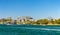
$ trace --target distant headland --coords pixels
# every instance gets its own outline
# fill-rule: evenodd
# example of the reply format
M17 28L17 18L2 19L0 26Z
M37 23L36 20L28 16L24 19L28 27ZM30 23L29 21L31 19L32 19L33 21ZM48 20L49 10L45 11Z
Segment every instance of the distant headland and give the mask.
M2 18L0 20L0 24L17 24L18 25L22 24L26 24L39 25L60 25L60 18L56 19L48 18L50 19L46 18L35 20L31 17L29 16L24 16L22 17L17 17L17 19L12 19L12 17Z

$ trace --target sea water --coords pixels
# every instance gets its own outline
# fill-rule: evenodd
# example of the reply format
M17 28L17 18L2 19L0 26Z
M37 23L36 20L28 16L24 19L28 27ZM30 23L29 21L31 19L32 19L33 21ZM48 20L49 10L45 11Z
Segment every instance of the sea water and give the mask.
M60 26L47 26L35 25L0 25L0 35L60 35Z

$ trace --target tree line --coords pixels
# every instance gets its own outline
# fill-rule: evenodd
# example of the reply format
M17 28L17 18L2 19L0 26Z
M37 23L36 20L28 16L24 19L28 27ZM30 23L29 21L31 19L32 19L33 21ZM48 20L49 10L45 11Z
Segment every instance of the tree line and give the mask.
M9 23L13 22L14 24L24 24L25 23L25 24L38 24L38 25L48 25L48 24L60 24L60 18L57 19L46 19L47 18L39 19L35 21L35 20L32 19L32 20L31 19L29 19L25 21L25 19L24 19L24 22L21 22L21 20L19 20L19 22L17 20L14 20L10 18L10 19L5 19L4 18L0 20L0 23L2 22L4 24L8 22ZM12 20L13 20L13 21ZM32 20L33 20L33 21Z

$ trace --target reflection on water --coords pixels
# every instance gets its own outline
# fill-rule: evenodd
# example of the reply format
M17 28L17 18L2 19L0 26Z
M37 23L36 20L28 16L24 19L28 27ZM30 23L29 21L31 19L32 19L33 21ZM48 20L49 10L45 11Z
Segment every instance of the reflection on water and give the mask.
M60 26L45 26L35 25L37 26L31 25L0 25L0 35L60 35Z

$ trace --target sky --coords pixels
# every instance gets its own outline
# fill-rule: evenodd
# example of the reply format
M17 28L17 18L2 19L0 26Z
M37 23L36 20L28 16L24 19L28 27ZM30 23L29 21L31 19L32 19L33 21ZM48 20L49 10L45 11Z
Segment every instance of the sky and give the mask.
M0 0L0 18L6 17L10 16L14 18L17 18L17 16L30 16L34 18L34 19L43 18L51 17L55 18L59 18L60 16L60 0Z

